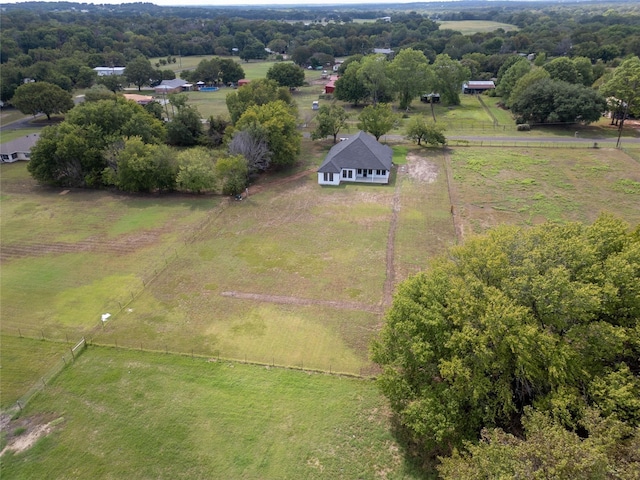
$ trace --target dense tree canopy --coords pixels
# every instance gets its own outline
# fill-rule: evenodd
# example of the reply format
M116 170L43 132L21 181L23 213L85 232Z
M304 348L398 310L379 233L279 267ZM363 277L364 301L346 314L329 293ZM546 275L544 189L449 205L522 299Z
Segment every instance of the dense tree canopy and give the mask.
M32 82L20 86L16 90L11 102L18 110L25 114L37 115L39 113L44 113L49 120L52 114L68 112L74 105L71 95L56 85L45 82Z
M144 56L139 56L128 63L125 69L124 74L127 81L137 86L140 92L142 86L148 85L155 76L155 72L149 61Z
M108 147L121 142L125 137L138 137L144 143L158 144L165 140L165 129L162 123L147 112L142 106L122 98L114 100L102 100L94 102L86 102L77 106L67 114L64 122L57 126L44 128L39 140L31 151L31 159L27 167L34 178L42 182L70 186L94 186L102 184L102 174L107 165L106 154Z
M279 86L283 87L294 88L302 86L304 84L305 78L304 70L300 67L293 63L287 63L276 63L267 71L266 78L275 81Z
M422 94L430 92L434 82L431 70L429 68L429 62L423 52L411 49L402 49L396 56L391 63L390 71L394 86L394 89L399 98L399 105L400 109L408 109L414 99Z
M590 123L599 120L608 107L605 100L597 91L579 84L573 84L558 80L553 80L545 78L535 82L524 91L520 92L518 98L511 103L511 108L519 123Z
M373 357L384 370L377 380L404 428L430 452L445 452L467 440L477 440L482 428L499 428L516 435L526 406L533 406L571 431L579 426L588 407L598 408L605 417L612 416L635 428L640 424L640 324L640 229L630 234L628 224L605 214L589 227L576 223L562 225L546 224L526 229L504 226L449 250L448 255L433 263L428 271L406 280L398 289L381 334L372 347Z
M260 106L275 101L280 100L284 102L293 109L293 100L290 93L287 88L279 87L275 81L267 79L258 79L240 87L237 91L227 95L226 100L227 108L234 125L248 108L255 105Z
M257 129L264 132L270 153L270 166L277 169L289 167L295 163L297 156L300 151L301 137L297 129L296 118L289 105L280 100L261 105L255 105L246 110L236 124L236 130L243 130L248 128L252 130Z

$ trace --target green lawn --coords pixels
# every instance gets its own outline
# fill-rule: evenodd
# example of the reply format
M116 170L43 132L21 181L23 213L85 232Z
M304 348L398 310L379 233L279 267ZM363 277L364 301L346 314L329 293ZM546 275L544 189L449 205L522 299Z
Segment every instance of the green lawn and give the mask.
M640 163L625 153L614 149L577 149L527 148L512 149L486 148L460 148L451 152L451 161L454 173L454 191L460 202L465 233L480 232L494 225L503 223L524 225L549 221L553 222L570 221L592 222L603 211L608 211L620 216L634 225L640 222L640 182Z
M389 408L371 381L206 360L208 359L118 350L93 346L55 379L4 432L4 444L17 434L26 435L38 426L48 425L50 432L24 453L5 453L1 460L2 478L21 479L44 478L54 479L73 478L107 479L118 478L243 478L247 479L332 478L424 478L405 463L398 444L390 432Z
M458 31L465 35L471 35L475 33L482 33L493 32L499 29L503 29L505 32L518 30L517 26L510 24L481 20L464 20L462 21L437 21L440 25L440 30L444 30L448 29Z

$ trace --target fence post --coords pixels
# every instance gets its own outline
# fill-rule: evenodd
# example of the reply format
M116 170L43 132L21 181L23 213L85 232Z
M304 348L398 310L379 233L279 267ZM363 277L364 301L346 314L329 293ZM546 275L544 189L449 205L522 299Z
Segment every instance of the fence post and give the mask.
M17 329L19 330L19 337L22 338L21 329Z
M45 340L45 337L44 332L41 328L42 339Z
M21 413L22 411L22 406L19 400L16 403L20 411Z
M72 355L72 359L75 359L75 355L73 351L73 348L70 348L70 351Z

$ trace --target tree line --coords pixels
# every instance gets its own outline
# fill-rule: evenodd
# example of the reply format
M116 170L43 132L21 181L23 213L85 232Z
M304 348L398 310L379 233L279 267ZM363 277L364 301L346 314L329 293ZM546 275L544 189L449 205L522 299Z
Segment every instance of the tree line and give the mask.
M584 7L564 8L542 4L540 8L487 10L483 15L493 20L517 25L520 29L507 32L502 30L468 35L441 28L431 15L412 12L394 12L392 22L378 21L360 23L331 19L327 22L293 23L263 19L249 19L219 14L206 9L187 9L182 17L175 15L176 9L161 10L155 15L125 16L121 12L98 9L94 12L29 10L16 6L3 12L3 28L0 34L0 54L2 82L0 96L3 101L9 100L24 77L54 83L65 89L89 86L91 79L91 69L97 66L124 66L138 57L174 57L182 55L238 55L245 59L263 58L266 48L277 54L288 54L300 65L323 65L334 58L370 53L373 48L412 49L420 51L433 63L438 55L445 54L455 60L466 61L474 79L480 80L495 77L506 55L515 53L533 53L551 58L561 56L588 58L594 64L607 65L629 55L640 55L640 23L636 10L612 12L594 6L591 12Z

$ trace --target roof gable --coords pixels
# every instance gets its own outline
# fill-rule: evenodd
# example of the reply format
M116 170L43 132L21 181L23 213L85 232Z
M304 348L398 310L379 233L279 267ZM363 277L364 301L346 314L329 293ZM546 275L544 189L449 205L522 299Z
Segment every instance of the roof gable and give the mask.
M373 136L360 130L357 134L333 146L327 155L324 161L318 170L321 174L327 172L338 173L344 168L357 169L391 170L392 160L392 151L390 147L380 144Z
M0 154L11 154L20 152L25 153L30 152L31 149L35 144L39 138L39 133L33 133L2 144L0 146Z

